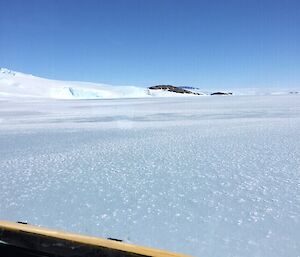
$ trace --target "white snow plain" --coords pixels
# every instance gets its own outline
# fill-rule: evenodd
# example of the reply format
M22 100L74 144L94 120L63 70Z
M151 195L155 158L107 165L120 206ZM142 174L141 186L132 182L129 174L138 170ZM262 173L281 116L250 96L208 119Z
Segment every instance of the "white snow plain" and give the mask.
M237 96L90 100L52 100L25 98L0 98L0 219L15 221L26 221L31 224L97 236L118 238L131 243L199 256L273 256L300 256L300 96L296 95L267 96Z

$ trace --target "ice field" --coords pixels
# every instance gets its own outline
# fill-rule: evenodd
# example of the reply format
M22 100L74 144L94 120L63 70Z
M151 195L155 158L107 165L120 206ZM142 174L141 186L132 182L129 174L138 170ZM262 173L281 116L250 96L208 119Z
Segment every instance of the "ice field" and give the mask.
M131 243L199 256L300 256L300 95L268 96L243 96L152 98L96 100L50 100L1 97L0 105L0 219L17 221L96 236L117 238Z

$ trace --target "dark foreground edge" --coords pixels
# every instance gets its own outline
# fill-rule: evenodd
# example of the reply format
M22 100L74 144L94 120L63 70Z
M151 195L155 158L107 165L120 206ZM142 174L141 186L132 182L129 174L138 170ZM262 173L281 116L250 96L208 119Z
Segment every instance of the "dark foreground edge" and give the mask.
M21 256L28 257L37 257L41 256L48 257L76 257L94 257L98 256L105 257L143 257L147 256L160 257L188 257L187 255L177 254L160 250L133 245L115 241L64 232L23 224L4 221L0 221L0 256L3 257Z

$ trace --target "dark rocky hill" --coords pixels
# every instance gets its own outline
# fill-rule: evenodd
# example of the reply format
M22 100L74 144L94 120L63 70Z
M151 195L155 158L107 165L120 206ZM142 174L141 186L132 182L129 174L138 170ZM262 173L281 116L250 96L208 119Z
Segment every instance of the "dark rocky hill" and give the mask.
M188 94L199 95L203 95L200 93L192 92L192 91L178 87L171 85L155 85L157 86L152 86L148 88L151 90L162 90L172 92L183 94Z
M232 93L230 92L213 92L215 93L211 93L211 95L232 95Z

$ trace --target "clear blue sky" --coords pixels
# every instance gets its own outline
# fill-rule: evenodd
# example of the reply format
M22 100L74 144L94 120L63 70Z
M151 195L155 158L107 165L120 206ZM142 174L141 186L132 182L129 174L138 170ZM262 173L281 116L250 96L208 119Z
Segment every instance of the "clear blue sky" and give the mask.
M15 70L55 79L92 81L105 83L146 86L158 84L167 84L208 87L300 87L300 0L294 0L197 0L84 0L0 0L0 66Z

